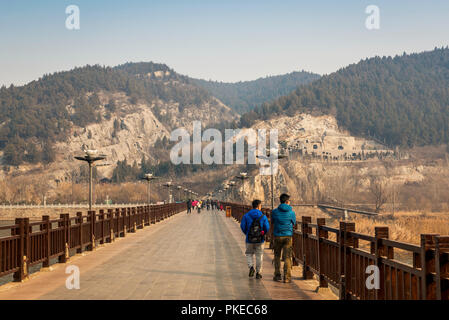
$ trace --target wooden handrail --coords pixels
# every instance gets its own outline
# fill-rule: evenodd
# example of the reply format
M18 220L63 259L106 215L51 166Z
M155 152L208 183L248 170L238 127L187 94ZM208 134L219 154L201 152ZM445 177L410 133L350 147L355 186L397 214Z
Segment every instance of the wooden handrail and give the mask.
M76 217L71 217L67 214L61 214L59 219L50 220L48 216L43 216L41 221L34 221L30 223L29 218L17 218L13 224L0 227L0 277L13 273L15 281L22 281L28 277L30 267L42 263L44 267L48 267L51 258L58 258L59 263L66 263L75 249L77 254L86 250L93 250L98 245L113 242L116 237L125 237L128 232L133 232L169 217L173 215L186 210L186 203L172 203L168 204L121 208L117 208L114 212L113 209L88 212L88 216L78 212Z
M375 227L375 236L355 232L355 222L341 221L339 228L326 227L324 218L319 218L316 223L311 223L311 217L301 217L293 236L293 259L295 263L301 265L303 270L303 278L310 279L315 276L319 282L319 287L327 287L329 283L338 289L340 299L373 300L449 300L449 236L442 236L434 234L422 234L420 246L398 241L389 240L388 227ZM233 217L240 222L244 214L251 208L242 204L226 202L222 204L231 207ZM377 267L380 287L378 289L369 287L365 285L372 266ZM412 263L408 263L395 259L395 248L407 253L411 256ZM359 249L359 241L365 241L369 244L368 249ZM336 234L336 240L329 239L328 232ZM269 215L271 210L264 208L264 212Z

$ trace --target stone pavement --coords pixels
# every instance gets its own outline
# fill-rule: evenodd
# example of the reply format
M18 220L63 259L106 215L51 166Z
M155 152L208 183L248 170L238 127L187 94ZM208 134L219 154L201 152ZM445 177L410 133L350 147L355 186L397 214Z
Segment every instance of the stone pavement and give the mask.
M273 270L271 250L265 249L263 280L248 279L248 270L244 253L244 238L235 219L225 217L223 212L201 210L201 214L194 213L190 214L182 213L132 234L85 254L72 257L67 264L55 264L52 271L35 273L28 282L8 284L0 287L0 300L11 299L181 299L239 299L243 300L260 299L336 299L330 293L315 293L316 282L296 280L291 284L285 284L272 281ZM80 289L67 289L65 285L66 278L65 269L68 265L77 265L80 270Z

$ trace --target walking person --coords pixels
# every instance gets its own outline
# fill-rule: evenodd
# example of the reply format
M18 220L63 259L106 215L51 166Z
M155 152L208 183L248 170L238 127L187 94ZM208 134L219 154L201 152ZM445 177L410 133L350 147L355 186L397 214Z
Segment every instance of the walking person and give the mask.
M202 201L200 200L198 201L196 207L197 205L197 210L198 214L200 214L202 205Z
M187 214L191 213L192 209L191 211L192 207L192 200L190 199L188 199L187 204Z
M241 230L246 236L246 252L245 252L249 269L249 277L253 277L256 273L256 279L262 279L262 269L264 246L264 235L268 233L270 227L266 216L261 211L261 201L256 199L252 203L252 209L243 216L241 223ZM255 256L256 264L254 269L254 267L254 258Z
M280 197L280 205L272 211L271 221L273 230L274 242L274 259L275 271L273 281L282 281L280 266L281 254L284 259L284 270L283 283L291 283L292 251L292 239L294 228L296 224L296 216L290 205L290 196L284 193Z

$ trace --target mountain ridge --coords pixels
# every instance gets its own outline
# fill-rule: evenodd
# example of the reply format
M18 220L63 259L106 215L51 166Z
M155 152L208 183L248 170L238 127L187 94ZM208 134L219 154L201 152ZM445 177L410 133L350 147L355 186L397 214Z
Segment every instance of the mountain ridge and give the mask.
M353 135L379 139L391 146L405 146L445 144L449 142L449 47L428 51L392 57L377 57L364 59L323 77L307 85L299 87L289 94L269 103L262 104L252 111L242 115L240 126L251 126L255 120L265 120L282 114L291 116L303 112L312 112L335 115L340 125L350 131Z
M252 110L256 106L265 102L271 101L279 97L287 94L299 86L307 84L320 78L320 75L302 70L303 71L294 71L286 74L262 77L254 80L247 81L229 82L215 81L191 78L193 82L205 89L224 103L235 110L239 114Z
M190 110L207 105L211 112L202 114L202 120L207 124L211 121L217 121L221 118L229 120L237 119L233 112L205 90L191 83L188 77L176 73L166 65L151 63L127 63L114 67L103 67L98 65L79 67L69 71L63 71L46 75L21 87L0 87L0 149L3 153L3 163L9 165L18 165L24 163L35 163L39 162L50 163L55 160L53 148L56 142L67 141L74 127L84 128L90 124L107 121L119 111L114 101L100 102L99 92L124 93L130 105L144 104L150 107L157 117L169 128L179 124L181 118L177 115L185 111L195 119L202 113Z

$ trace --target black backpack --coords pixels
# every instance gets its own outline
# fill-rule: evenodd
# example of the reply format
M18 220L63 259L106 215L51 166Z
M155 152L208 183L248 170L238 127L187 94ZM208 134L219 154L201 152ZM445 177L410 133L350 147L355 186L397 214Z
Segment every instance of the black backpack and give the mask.
M262 228L260 224L260 222L262 218L264 215L262 214L258 219L254 219L249 229L248 236L248 242L251 243L260 243L262 242L264 237L262 234Z

